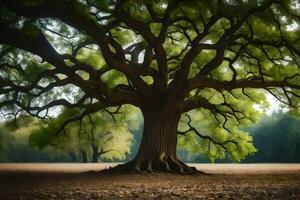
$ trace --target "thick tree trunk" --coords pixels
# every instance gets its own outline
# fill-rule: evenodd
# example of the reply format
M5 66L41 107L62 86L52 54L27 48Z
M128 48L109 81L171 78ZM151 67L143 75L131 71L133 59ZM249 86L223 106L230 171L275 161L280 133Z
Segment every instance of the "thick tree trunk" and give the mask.
M195 168L187 166L178 159L176 154L177 138L177 128L180 117L180 115L173 114L174 112L166 114L161 114L159 111L155 113L155 110L150 110L147 112L143 111L144 119L144 130L143 135L139 149L137 154L135 158L131 161L125 164L115 167L109 171L131 171L129 170L140 172L144 171L151 172L155 171L170 172L180 173L185 174L189 174L197 172Z
M144 131L139 150L134 160L137 170L144 170L146 169L150 171L154 169L163 170L169 171L170 169L168 162L176 160L177 130L176 132L179 118L174 116L172 118L168 117L163 117L158 114L152 114L148 115L144 115Z

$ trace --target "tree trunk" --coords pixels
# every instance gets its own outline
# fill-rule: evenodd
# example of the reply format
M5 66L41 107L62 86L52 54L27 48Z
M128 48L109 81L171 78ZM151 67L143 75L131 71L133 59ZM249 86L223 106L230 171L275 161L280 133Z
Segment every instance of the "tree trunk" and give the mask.
M169 171L170 167L168 163L176 160L177 130L178 120L180 120L176 117L168 118L170 117L163 117L158 114L151 114L149 115L144 115L144 130L143 135L139 149L137 154L134 160L137 170L142 170L146 169L150 171L153 169L164 170Z
M85 150L81 150L82 161L83 163L87 163L88 160L86 151Z
M97 163L98 162L99 154L98 146L95 144L90 145L92 146L92 161L93 163Z
M76 162L77 160L77 156L74 152L70 151L69 150L68 154L70 157L71 158L71 162Z
M144 130L143 135L139 149L137 154L135 158L131 161L125 164L116 167L112 169L112 171L129 170L133 170L138 172L145 171L151 172L156 171L183 173L188 174L193 173L197 171L195 168L187 166L178 159L176 154L177 138L177 127L179 122L180 116L179 114L174 114L174 112L167 114L161 114L158 110L158 113L153 110L147 112L143 111L144 119Z

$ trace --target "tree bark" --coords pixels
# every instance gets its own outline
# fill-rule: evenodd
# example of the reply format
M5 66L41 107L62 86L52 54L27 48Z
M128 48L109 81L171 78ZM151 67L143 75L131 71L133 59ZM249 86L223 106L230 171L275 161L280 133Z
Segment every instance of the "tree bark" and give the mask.
M168 163L169 162L176 159L177 132L177 128L179 117L175 116L169 117L165 116L165 117L158 113L145 113L144 116L144 128L143 135L139 149L137 154L134 160L137 170L142 170L146 169L150 171L154 169L170 171L170 167Z

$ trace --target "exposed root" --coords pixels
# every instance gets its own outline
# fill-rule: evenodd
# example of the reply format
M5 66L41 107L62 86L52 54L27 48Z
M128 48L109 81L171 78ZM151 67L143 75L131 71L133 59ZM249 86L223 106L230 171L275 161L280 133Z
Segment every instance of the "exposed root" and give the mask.
M208 174L204 172L197 169L196 167L190 166L187 165L178 159L177 159L179 163L180 163L186 173L187 172L189 174L195 174L204 175L208 175Z
M162 172L179 174L186 175L204 174L208 175L206 173L198 170L194 167L189 166L179 160L179 159L171 157L159 156L159 157L155 159L151 158L141 161L134 160L127 163L121 164L117 166L104 170L101 172L108 173L149 173Z
M136 171L137 171L139 170L134 168L132 161L122 164L120 164L114 167L110 167L109 169L102 170L102 172L117 173L128 172L135 169Z
M169 164L165 159L165 154L162 152L159 156L158 162L159 164L163 164L163 171L170 172L171 170ZM160 168L159 166L158 168Z
M183 166L179 163L178 159L171 158L171 163L172 161L174 168L175 166L175 170L179 171L180 174L184 174L185 173L184 170Z
M147 170L146 171L152 174L153 173L152 164L152 159L150 159L147 164Z

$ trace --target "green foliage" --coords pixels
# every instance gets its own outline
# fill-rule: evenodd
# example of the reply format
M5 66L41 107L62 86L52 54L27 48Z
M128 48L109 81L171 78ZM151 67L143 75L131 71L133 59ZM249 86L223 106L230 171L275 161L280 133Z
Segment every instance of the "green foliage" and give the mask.
M113 30L111 33L116 40L122 45L128 45L134 40L135 34L134 35L133 31L120 28L120 29Z
M94 50L89 50L83 49L85 50L82 50L78 53L77 58L78 59L81 61L91 65L95 66L95 68L99 69L105 66L105 62L103 58L99 52L100 51Z
M178 135L178 147L196 155L203 155L212 162L218 159L224 159L226 155L233 161L240 161L244 159L249 155L253 155L256 151L256 150L252 143L252 137L247 133L241 130L241 126L234 121L229 119L226 123L226 130L222 125L223 123L217 122L212 114L204 110L200 110L198 111L192 111L188 114L193 118L192 126L204 137L208 136L212 139L198 137L195 131L191 130L192 131L187 132L185 136ZM181 122L179 126L179 130L183 131L188 129L187 125L185 124L187 119L183 117ZM244 126L249 123L245 122ZM218 144L223 144L223 147ZM201 112L201 115L198 114ZM234 142L227 142L232 141Z
M78 115L79 110L74 110L64 109L62 113L49 123L40 125L39 128L32 132L29 138L29 144L33 147L37 147L41 149L44 149L50 146L59 149L61 149L66 152L72 152L79 157L82 150L87 152L89 157L92 157L93 153L92 145L97 145L100 154L102 150L108 152L101 155L101 159L108 160L124 160L127 154L130 154L130 150L133 138L131 131L133 131L140 127L138 122L137 124L137 109L133 113L134 108L124 106L120 111L120 113L116 115L114 121L108 113L104 112L91 115L84 118L80 121L73 122L66 126L63 133L55 133L60 127L64 121L72 116ZM116 108L110 108L111 112Z
M214 113L213 113L205 109L192 110L189 114L193 121L193 125L202 135L211 137L215 142L224 144L225 149L220 145L216 144L208 139L202 139L197 136L194 131L189 131L187 136L179 136L179 148L184 149L194 154L198 154L206 156L212 163L217 159L223 159L227 156L234 161L240 161L244 159L249 155L252 155L257 151L253 145L251 136L247 132L243 131L243 128L257 122L260 118L261 112L256 109L254 105L262 105L265 109L268 107L268 103L263 92L258 90L250 89L240 90L240 89L229 92L219 92L210 88L206 88L200 92L194 91L191 95L191 100L196 102L204 98L208 98L210 103L214 104L218 110ZM188 130L186 123L187 120L184 116L178 128L182 131ZM231 112L232 111L237 112L235 117L229 117L221 113ZM232 142L226 142L228 141L234 141ZM244 95L245 93L248 97Z
M61 161L67 162L71 161L66 152L61 151L57 151L53 148L48 148L44 151L37 150L39 149L32 148L28 145L30 133L36 130L39 126L39 122L31 117L21 116L19 118L11 121L1 124L0 129L0 162L63 162Z
M125 75L123 73L116 70L112 70L108 72L103 75L103 79L107 81L108 83L108 87L111 89L115 88L118 84L127 84L127 79Z

